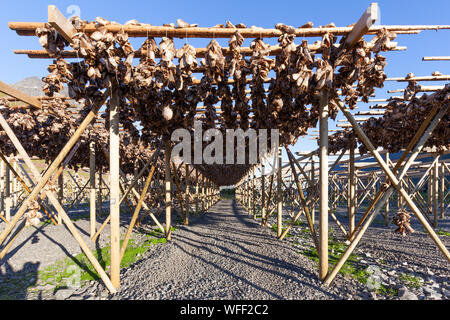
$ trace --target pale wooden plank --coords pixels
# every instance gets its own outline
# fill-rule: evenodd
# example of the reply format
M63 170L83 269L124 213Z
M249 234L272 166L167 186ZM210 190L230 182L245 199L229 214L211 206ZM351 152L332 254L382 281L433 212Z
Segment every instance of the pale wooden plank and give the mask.
M41 102L37 99L24 93L20 91L1 81L0 82L0 92L1 92L9 96L13 97L30 105L37 108L41 109L42 107Z
M53 5L48 5L48 21L51 26L55 28L60 35L64 37L64 39L70 43L72 43L73 36L78 32L73 26L71 22L67 20L63 14Z

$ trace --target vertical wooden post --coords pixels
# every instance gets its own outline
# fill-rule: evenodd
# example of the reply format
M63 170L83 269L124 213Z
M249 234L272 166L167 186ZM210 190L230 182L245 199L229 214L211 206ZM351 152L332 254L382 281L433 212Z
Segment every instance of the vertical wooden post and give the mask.
M12 191L13 199L12 203L14 207L16 207L18 203L18 191L17 180L15 175L13 175L12 178ZM17 173L17 164L14 160L13 164L13 168Z
M9 167L5 165L5 216L8 221L11 221L11 208L12 204L11 193L11 171Z
M266 208L265 201L266 203L265 194L265 167L263 163L262 167L261 186L261 214L262 218L261 222L264 227L265 225L266 212Z
M64 170L58 177L58 201L62 204L64 196Z
M201 203L202 213L206 212L205 211L205 178L202 174L201 183Z
M111 276L111 281L115 288L120 287L120 205L120 160L119 162L120 152L119 148L120 144L119 129L119 105L120 107L118 87L114 84L111 92L110 111L110 175L110 213L111 243L111 266L110 270Z
M353 140L349 149L350 155L349 154L348 171L348 194L347 198L348 204L347 206L349 223L349 234L353 234L355 227L355 215L356 209L355 196L356 198L355 186L356 182L355 177L355 141ZM353 239L349 239L350 241Z
M255 221L257 216L256 207L256 175L255 168L253 168L252 171L253 178L252 181L252 197L251 195L252 201L252 205L253 217Z
M187 225L189 224L190 203L190 188L188 173L189 169L189 165L186 164L185 167L186 176L185 181L185 194L186 198L185 205L185 212L186 212L184 224Z
M251 209L250 211L251 206L250 202L251 198L250 196L252 188L251 183L251 171L250 171L247 176L247 200L246 204L247 208L247 213L250 214L251 214Z
M320 109L320 133L319 131L320 139L320 191L319 234L319 278L321 281L325 279L328 273L328 94L324 92L321 97Z
M104 167L100 166L98 174L98 212L100 217L104 216L103 215L102 208L103 208L102 189L103 188L102 184L102 176L103 168Z
M431 213L432 211L432 176L432 169L429 173L428 185L427 192L427 197L428 211L429 209L428 213Z
M433 220L433 224L435 228L438 226L438 209L439 203L438 205L439 185L438 179L439 169L439 161L435 161L432 172L432 206ZM435 156L439 159L439 154Z
M172 225L171 218L171 148L170 141L167 140L165 143L165 201L166 209L165 207L166 221L166 239L170 241L171 239L171 223Z
M310 189L311 193L313 193L315 189L315 172L314 155L311 156L311 161L310 178L311 184ZM311 194L308 194L308 197L311 201L311 212L312 224L316 223L315 222L315 200Z
M208 211L209 207L209 182L207 178L205 181L205 211Z
M63 205L64 197L64 167L62 167L62 171L60 175L59 173L58 180L58 187L59 185L58 194L58 201L60 202L61 206ZM62 223L62 218L58 212L57 221L58 225L61 225Z
M387 198L386 202L385 203L385 217L384 215L385 221L385 226L388 226L390 222L389 215L389 209L390 198ZM386 152L386 162L389 167L390 165L389 154L390 153ZM389 181L388 180L387 176L385 174L385 182Z
M5 170L4 168L5 164L3 160L0 160L0 185L1 203L1 213L4 214L5 206L5 174Z
M96 178L95 171L96 167L95 162L95 142L91 140L90 145L89 153L90 161L90 234L91 238L95 236L96 230Z
M280 237L283 231L282 228L282 208L283 204L282 183L282 150L280 146L278 150L277 169L278 172L277 177L277 238L281 238Z
M443 158L440 167L441 170L440 175L440 213L441 219L444 219L445 217L445 198L444 200L445 194L445 167L444 160Z
M197 216L199 212L199 178L199 173L198 169L195 169L196 173L196 177L195 182L196 180L195 191L195 212Z

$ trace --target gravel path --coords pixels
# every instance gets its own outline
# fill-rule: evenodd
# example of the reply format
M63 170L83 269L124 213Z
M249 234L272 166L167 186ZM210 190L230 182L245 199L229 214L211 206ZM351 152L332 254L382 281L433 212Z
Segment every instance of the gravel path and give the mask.
M318 264L305 255L313 246L302 216L299 224L291 229L290 236L281 241L277 240L272 229L260 226L235 200L221 200L205 214L191 217L191 224L187 226L177 225L171 243L153 245L134 264L121 270L121 285L119 293L110 296L101 282L91 281L81 287L55 290L54 286L42 283L29 275L69 256L73 257L82 251L64 226L44 225L38 228L30 227L22 232L5 259L0 262L0 298L5 295L17 299L245 299L450 299L450 265L417 223L413 221L413 226L416 232L406 237L394 233L395 226L385 227L377 220L368 230L355 251L355 258L351 265L359 272L375 267L377 271L372 278L386 289L384 293L371 291L366 280L350 275L338 274L331 287L324 287L317 279ZM89 227L88 219L80 218L88 213L84 208L72 213L76 227L92 249L107 246L109 241L109 227L105 229L97 243L91 243L88 233ZM330 218L331 241L338 240L341 244L345 240L334 222ZM343 224L347 225L345 208L338 208L336 214ZM123 214L120 233L124 234L129 221L129 215ZM145 238L145 228L132 234L135 239ZM441 228L448 231L450 216L440 222ZM450 236L440 235L441 240L450 248ZM276 218L274 214L269 220L269 226L276 224ZM0 224L0 231L4 228L4 224ZM288 219L286 210L284 219ZM172 220L176 220L175 212Z
M350 282L342 283L342 289L339 285L331 290L323 287L317 279L317 267L314 262L299 254L290 241L278 241L271 230L260 226L234 200L223 200L218 203L206 214L201 216L188 227L180 227L173 235L173 241L150 252L148 256L133 266L123 271L121 291L112 298L119 299L340 299L353 297L345 288Z

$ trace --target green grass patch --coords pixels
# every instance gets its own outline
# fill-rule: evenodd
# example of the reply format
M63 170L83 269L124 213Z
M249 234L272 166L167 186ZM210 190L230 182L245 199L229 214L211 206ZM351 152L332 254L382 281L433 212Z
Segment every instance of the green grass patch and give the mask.
M277 224L273 224L271 227L272 230L276 233L278 232L278 228ZM293 235L288 232L285 237L292 237ZM283 227L282 230L283 233L286 229L286 227Z
M354 254L351 254L340 270L339 272L345 276L351 277L355 279L361 283L366 284L368 280L371 275L366 268L363 268L357 265L357 261L358 255ZM344 243L337 242L331 236L329 239L329 263L330 267L334 267L337 263L345 251L347 247ZM313 261L319 264L319 256L317 250L313 247L298 253L307 257ZM398 294L398 290L381 285L375 292L386 296L395 296Z
M301 226L306 227L308 226L306 222L302 221L299 219L298 219L294 222L293 226ZM292 221L293 220L287 220L283 221L283 224L290 225Z
M409 273L402 273L401 275L400 273L399 279L407 286L411 288L419 288L421 287L421 283L420 278Z
M92 265L84 253L81 253L72 258L66 258L56 262L43 270L38 272L37 276L39 280L39 285L44 285L48 284L56 287L56 289L68 286L68 281L78 275L82 283L86 281L99 280L100 278ZM121 262L121 268L125 268L140 260L141 257L149 250L151 246L162 243L166 243L166 239L160 236L163 234L158 230L153 230L150 232L145 233L145 240L137 243L135 239L130 239L128 245ZM111 262L110 247L109 246L92 251L94 255L104 269L108 270ZM120 241L121 246L124 241Z
M441 229L436 232L438 235L450 236L450 232L445 231Z

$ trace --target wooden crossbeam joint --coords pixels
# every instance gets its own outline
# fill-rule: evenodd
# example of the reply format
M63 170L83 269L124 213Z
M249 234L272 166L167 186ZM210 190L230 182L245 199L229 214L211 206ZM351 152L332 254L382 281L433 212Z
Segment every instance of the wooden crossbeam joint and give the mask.
M67 42L72 43L72 37L78 32L74 27L69 20L67 20L61 12L53 5L48 5L48 21L51 26L57 30L57 31Z

